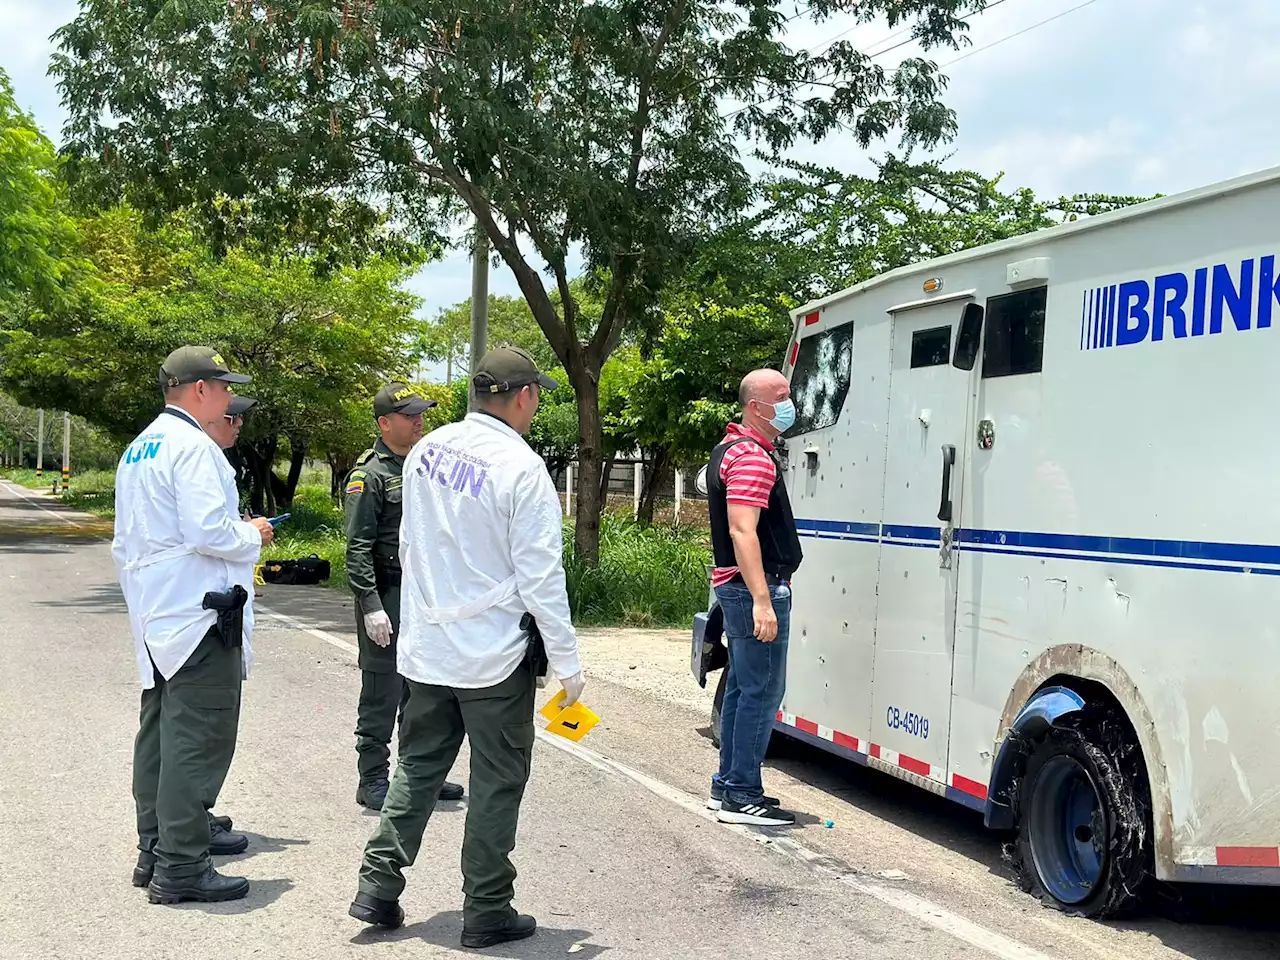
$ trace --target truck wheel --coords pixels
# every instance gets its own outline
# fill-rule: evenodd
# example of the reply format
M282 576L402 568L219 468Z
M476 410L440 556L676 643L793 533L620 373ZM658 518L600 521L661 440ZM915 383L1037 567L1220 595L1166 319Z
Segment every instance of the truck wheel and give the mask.
M718 685L714 697L711 718L711 741L718 750L721 745L721 712L725 691L728 670L727 666L721 670Z
M1126 725L1112 713L1065 720L1031 749L1017 793L1018 833L1012 858L1023 888L1050 905L1076 915L1099 918L1116 916L1137 907L1150 876L1152 860L1148 778L1141 753Z

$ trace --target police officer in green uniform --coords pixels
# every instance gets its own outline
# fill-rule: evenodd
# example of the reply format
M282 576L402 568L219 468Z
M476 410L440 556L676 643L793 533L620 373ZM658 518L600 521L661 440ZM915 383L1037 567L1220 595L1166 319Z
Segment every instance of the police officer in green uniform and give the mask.
M380 811L387 793L391 738L398 714L408 696L408 687L397 671L396 636L399 630L401 577L399 547L404 456L423 435L422 414L437 404L423 398L403 382L390 382L376 393L373 406L381 437L361 455L347 479L345 494L347 576L356 599L356 623L362 684L356 727L359 783L355 802ZM446 800L462 799L463 787L446 781L439 798Z

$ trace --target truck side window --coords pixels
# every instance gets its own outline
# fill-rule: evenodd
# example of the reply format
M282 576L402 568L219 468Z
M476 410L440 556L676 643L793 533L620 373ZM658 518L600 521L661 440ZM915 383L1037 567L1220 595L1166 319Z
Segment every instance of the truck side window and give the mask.
M990 378L1038 373L1042 370L1047 287L1041 287L989 298L986 303L986 314L982 377Z
M910 364L911 368L923 367L948 364L950 357L951 335L952 331L950 325L913 331Z
M797 422L785 435L790 437L831 426L837 422L849 389L851 376L853 323L851 322L801 340L799 350L791 380L791 394L797 408Z

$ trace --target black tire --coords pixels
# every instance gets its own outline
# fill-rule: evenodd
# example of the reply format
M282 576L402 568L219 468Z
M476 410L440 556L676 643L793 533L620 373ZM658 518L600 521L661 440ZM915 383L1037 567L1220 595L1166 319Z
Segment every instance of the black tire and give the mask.
M711 741L718 750L721 745L721 711L725 692L728 670L727 666L721 670L718 685L714 697L711 718Z
M1014 798L1019 832L1010 855L1023 889L1050 905L1074 915L1095 918L1117 917L1137 909L1152 879L1152 838L1149 784L1145 763L1128 724L1111 710L1064 718L1046 737L1031 748Z

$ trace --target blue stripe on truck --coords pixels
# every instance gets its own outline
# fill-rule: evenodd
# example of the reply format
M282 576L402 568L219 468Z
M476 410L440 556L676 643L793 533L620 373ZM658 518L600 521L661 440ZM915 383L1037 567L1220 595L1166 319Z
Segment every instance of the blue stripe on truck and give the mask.
M956 531L956 547L963 551L1175 568L1280 575L1280 558L1280 545L1096 536L1002 530L962 529ZM813 538L881 542L896 546L937 546L941 528L934 526L859 523L800 519L796 521L800 535Z

